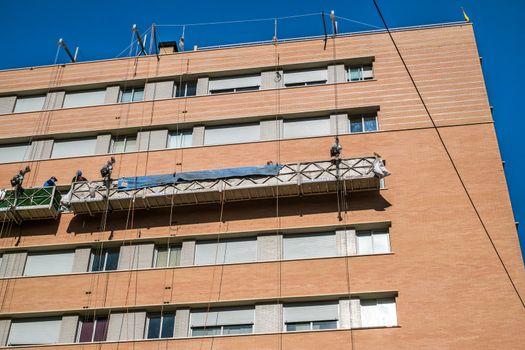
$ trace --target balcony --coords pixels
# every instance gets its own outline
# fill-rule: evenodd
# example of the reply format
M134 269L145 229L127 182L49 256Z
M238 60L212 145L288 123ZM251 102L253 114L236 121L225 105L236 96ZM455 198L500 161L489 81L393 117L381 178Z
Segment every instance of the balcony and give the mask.
M249 168L227 169L199 172L184 173L147 177L123 178L113 181L108 189L103 181L81 182L74 184L68 201L71 209L75 214L95 214L108 210L117 211L133 209L144 209L186 205L192 205L282 197L287 197L333 193L339 190L345 192L353 192L379 189L380 179L384 174L377 171L378 167L384 169L383 160L375 156L341 159L338 168L333 160L318 161L262 167L249 167L265 170L261 172L241 172L236 170L243 170ZM158 183L147 181L151 178L159 179ZM268 172L272 166L276 173ZM164 180L171 177L171 181Z
M23 193L17 198L13 190L6 191L4 197L0 202L0 221L13 221L18 224L23 221L30 220L55 219L59 216L60 208L61 196L55 187L44 187L42 188L33 188L25 189Z

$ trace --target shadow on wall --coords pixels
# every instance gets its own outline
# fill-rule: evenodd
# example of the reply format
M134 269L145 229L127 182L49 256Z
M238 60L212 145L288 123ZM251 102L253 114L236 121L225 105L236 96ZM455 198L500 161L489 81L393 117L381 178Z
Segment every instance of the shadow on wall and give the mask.
M337 200L335 194L286 198L279 198L279 217L286 217L330 213L337 217ZM271 199L225 203L223 210L223 222L229 222L256 219L271 218L276 216L276 199ZM206 205L174 207L172 225L182 225L211 223L219 221L221 208L219 204L206 204ZM1 238L14 237L35 236L56 235L59 228L59 220L47 220L43 221L24 222L19 226L14 224L8 232L4 232ZM382 211L391 206L389 202L381 196L380 191L369 191L365 192L353 193L347 197L348 211L360 211L367 210ZM153 227L170 227L170 207L161 209L141 210L134 211L133 228L140 229L145 229ZM85 215L77 215L70 222L67 228L67 233L74 234L89 234L101 232L101 213L93 216ZM109 212L106 223L106 232L126 229L128 211Z
M283 217L307 215L325 213L333 213L337 217L337 202L335 194L317 196L309 196L279 199L279 216ZM257 219L276 217L276 199L270 199L224 203L222 222ZM220 221L221 209L219 204L206 204L206 205L174 207L171 225L182 225L210 223ZM348 197L349 211L369 210L382 211L391 206L389 202L381 196L379 191L367 191L369 192L353 193ZM161 209L139 210L134 213L134 221L133 228L140 229L147 229L153 227L165 227L170 226L170 207ZM86 215L79 215L72 219L66 232L74 234L82 234L100 232L101 215L90 216ZM128 211L108 213L106 231L116 231L126 229Z

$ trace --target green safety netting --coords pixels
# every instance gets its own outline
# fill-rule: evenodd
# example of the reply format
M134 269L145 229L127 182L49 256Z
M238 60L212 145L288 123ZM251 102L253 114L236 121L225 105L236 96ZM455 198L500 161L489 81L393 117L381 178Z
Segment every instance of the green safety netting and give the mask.
M21 196L15 199L15 192L12 190L7 191L3 200L0 200L0 209L6 209L15 206L18 208L30 209L31 206L45 206L54 208L58 210L60 207L61 196L58 190L57 192L54 187L45 187L41 188L33 188L25 189Z

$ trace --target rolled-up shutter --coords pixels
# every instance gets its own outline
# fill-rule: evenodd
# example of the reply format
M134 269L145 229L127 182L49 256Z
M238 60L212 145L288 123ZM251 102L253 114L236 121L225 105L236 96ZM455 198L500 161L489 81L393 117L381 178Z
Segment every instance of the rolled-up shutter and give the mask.
M317 321L338 320L339 317L338 312L338 302L327 302L323 303L310 304L288 305L284 305L284 323Z
M85 139L67 140L54 142L52 151L51 158L70 157L78 156L91 155L95 154L96 142L97 138L87 138Z
M28 112L35 111L39 111L43 109L44 104L46 96L44 95L40 96L18 97L15 104L14 113Z
M329 135L331 133L330 126L330 117L322 117L320 118L311 118L291 120L284 120L283 125L283 134L284 138L308 137L315 136Z
M322 257L337 256L336 236L334 231L334 233L313 234L293 236L284 236L284 258L287 259L313 258Z
M200 242L196 244L195 265L221 264L226 263L239 263L256 261L257 253L257 242L255 238L254 239L230 240L219 242L219 243L211 241L205 242Z
M14 162L27 160L28 156L28 152L29 144L17 144L15 145L4 145L0 146L0 162Z
M242 88L260 86L261 84L261 75L251 75L249 76L243 76L223 78L217 78L209 80L209 91L231 89Z
M47 318L45 319L39 319L19 321L14 321L12 322L8 340L8 345L26 345L49 344L53 344L58 342L61 324L61 318Z
M63 108L78 107L98 105L102 105L105 101L106 91L105 89L103 90L97 90L78 92L66 93L63 105Z
M52 275L55 274L71 273L73 265L74 255L74 251L68 251L64 252L40 253L28 254L24 271L24 276Z
M327 68L320 69L316 69L306 70L291 72L284 72L284 81L285 85L290 84L304 83L308 82L327 81L328 77Z
M234 309L229 309L211 310L208 312L204 310L195 311L191 312L191 327L217 326L222 325L231 325L254 324L254 308L236 308Z
M206 127L204 135L204 145L226 144L249 142L260 140L260 124L249 124L233 125L214 127Z

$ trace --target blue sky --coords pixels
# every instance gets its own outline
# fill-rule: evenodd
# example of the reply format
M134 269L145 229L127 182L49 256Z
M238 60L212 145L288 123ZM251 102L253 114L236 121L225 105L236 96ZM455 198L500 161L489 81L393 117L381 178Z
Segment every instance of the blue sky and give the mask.
M58 39L62 37L70 47L80 46L79 60L90 60L115 57L130 44L131 27L135 22L142 32L154 22L158 24L174 24L212 22L248 19L281 17L335 10L336 15L379 26L381 23L371 0L349 1L292 0L238 1L217 1L201 0L197 2L167 1L112 1L108 0L74 1L70 0L38 1L34 0L18 1L1 0L0 22L3 28L0 69L42 65L54 63ZM496 1L492 0L451 0L433 1L411 0L378 0L389 26L394 27L458 21L463 20L459 7L464 6L474 25L480 54L483 58L483 66L490 102L494 107L494 116L502 157L506 162L505 168L516 220L523 222L519 229L521 244L525 247L525 187L521 179L525 171L525 143L521 133L525 126L525 118L519 117L519 110L514 110L514 104L523 98L523 89L520 83L525 77L525 69L521 59L525 54L521 14L525 11L525 1L519 0ZM204 46L272 39L274 28L272 21L186 27L186 49L195 45ZM322 23L318 15L278 21L278 38L287 38L322 34ZM179 38L181 27L160 27L159 38L165 41ZM371 29L360 24L339 20L339 29L343 32ZM67 62L63 52L58 61Z

